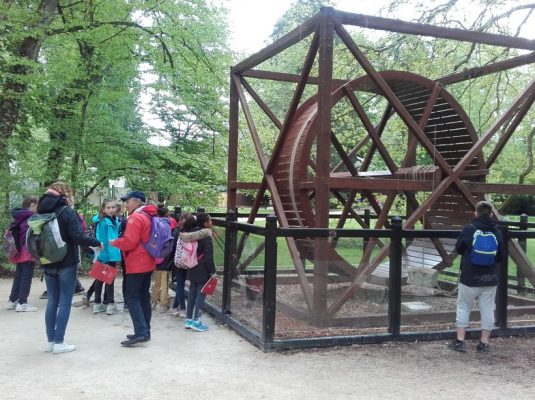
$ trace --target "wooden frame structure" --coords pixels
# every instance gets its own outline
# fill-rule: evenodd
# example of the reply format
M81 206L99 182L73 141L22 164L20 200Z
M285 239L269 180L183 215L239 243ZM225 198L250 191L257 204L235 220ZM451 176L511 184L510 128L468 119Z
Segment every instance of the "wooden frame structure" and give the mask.
M236 208L236 194L239 189L256 189L256 198L247 222L253 224L266 190L270 192L274 209L281 227L329 228L329 202L331 194L344 205L338 226L342 228L348 216L355 218L364 228L368 228L353 210L353 203L358 192L368 200L378 216L375 228L388 227L388 215L397 193L405 193L408 205L408 216L403 225L403 229L412 229L418 221L427 229L444 229L461 226L478 200L486 193L527 193L535 191L532 185L485 184L485 176L535 101L535 80L530 81L526 88L486 132L478 136L463 109L445 89L447 85L529 64L535 63L535 40L419 24L384 18L341 12L325 6L311 19L262 50L233 67L230 74L230 105L228 173L228 209ZM347 31L344 25L526 50L532 53L446 76L433 81L402 71L378 72ZM389 254L389 246L372 240L366 248L359 269L352 268L337 255L332 242L324 238L303 241L287 236L287 243L311 318L319 325L331 320L344 304ZM341 146L332 130L332 106L342 97L348 100L369 134L347 153ZM264 175L261 183L238 182L238 137L240 108L246 122ZM297 84L283 121L279 120L266 103L248 82L247 78L264 79ZM259 70L254 68L311 35L312 39L300 74L296 75ZM395 114L403 121L409 132L408 150L402 165L396 165L380 137L390 117ZM353 81L333 78L334 45L335 35L340 39L367 75ZM280 132L269 158L264 150L249 105L247 95L255 101ZM360 89L385 97L387 106L379 125L373 126L357 96ZM438 141L430 139L428 130L433 122L435 127L456 125L463 131L465 146L461 148L457 142L461 136L453 137L446 132L445 148L454 155L447 157ZM347 276L350 284L344 295L328 306L327 299L327 278L330 271ZM518 244L512 241L509 253L530 282L535 285L535 269ZM366 175L366 169L377 152L390 170L388 176ZM415 163L416 146L420 146L435 160L432 168L419 168ZM454 257L439 240L432 242L445 262L440 267L448 266ZM371 142L370 149L358 171L350 157ZM314 277L311 285L304 270L303 259L314 260ZM487 159L483 157L482 148L501 132L497 144ZM306 85L317 85L317 95L301 103ZM331 145L342 159L335 168L331 168ZM430 195L420 204L414 195L417 191L429 191ZM378 204L373 192L387 193L384 205ZM466 214L452 223L444 221L444 217L451 218L462 209ZM316 58L319 66L318 76L310 76ZM444 211L443 203L456 203L456 207ZM378 255L372 258L372 252L379 243L381 247ZM245 235L238 246L238 254L243 250ZM346 174L337 172L342 166L347 170ZM447 109L446 117L438 115ZM262 245L254 253L262 251ZM309 157L314 151L315 159Z

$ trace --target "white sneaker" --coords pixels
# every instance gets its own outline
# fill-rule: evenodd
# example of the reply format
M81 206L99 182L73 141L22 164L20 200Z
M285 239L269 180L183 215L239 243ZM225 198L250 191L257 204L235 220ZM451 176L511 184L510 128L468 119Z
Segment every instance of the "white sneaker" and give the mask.
M74 345L63 342L64 343L54 343L52 353L55 354L70 352L76 350L76 346Z
M178 316L180 312L179 308L170 308L167 313L168 315L176 317Z
M8 302L5 307L6 310L15 310L17 306L17 304L19 303L15 302L8 301Z
M15 311L18 312L33 312L37 311L37 308L27 303L23 304L17 304Z
M106 311L106 306L102 304L94 304L93 307L93 313L96 314L101 313Z
M106 314L108 315L112 315L117 314L118 311L116 306L113 302L113 304L108 304L106 308Z
M51 353L53 351L54 343L55 342L47 342L45 346L45 350L43 350L47 353Z
M158 304L158 306L156 308L157 312L161 314L164 314L168 312L168 307L166 305L162 304Z

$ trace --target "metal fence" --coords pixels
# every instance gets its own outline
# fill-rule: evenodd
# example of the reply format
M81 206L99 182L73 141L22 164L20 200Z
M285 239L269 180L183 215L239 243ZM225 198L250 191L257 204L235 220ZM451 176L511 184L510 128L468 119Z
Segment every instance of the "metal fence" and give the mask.
M218 264L218 272L222 277L222 283L215 295L209 298L206 306L209 311L252 343L265 351L301 348L335 346L393 341L434 340L455 338L455 328L451 310L428 314L430 320L441 317L449 318L447 326L412 325L406 322L426 318L426 314L410 315L402 311L402 254L404 250L404 242L422 238L456 239L460 232L455 230L406 230L402 228L402 218L392 217L390 229L339 229L277 228L277 218L273 215L267 215L263 226L237 222L237 214L231 211L227 214L225 219L218 219L216 214L212 214L214 225L225 233L220 235L219 242L222 259ZM365 318L334 318L315 329L313 320L299 319L298 312L285 304L280 297L287 287L283 283L298 281L295 271L280 269L277 263L281 244L277 238L309 239L314 238L359 240L364 242L371 239L389 241L388 282L385 293L388 297L387 311L384 316L384 329L382 328L381 315L369 315ZM520 272L509 276L509 258L505 256L498 269L499 281L496 302L496 328L492 333L498 336L535 333L535 290ZM535 224L528 224L525 215L520 222L502 222L500 226L508 252L509 240L517 240L526 251L527 240L535 238L535 231L529 231ZM308 331L296 330L293 335L291 326L283 336L277 330L278 325L289 321L313 326ZM243 258L260 260L261 265L253 271L247 272L244 279ZM248 255L244 253L244 241L254 237L256 246ZM380 327L368 331L355 329L364 320ZM522 315L521 324L511 323L509 315ZM473 328L467 331L468 338L479 335L479 329ZM455 276L455 272L444 271L441 276ZM310 279L313 270L304 270ZM518 306L507 306L512 299ZM352 329L343 329L344 323Z

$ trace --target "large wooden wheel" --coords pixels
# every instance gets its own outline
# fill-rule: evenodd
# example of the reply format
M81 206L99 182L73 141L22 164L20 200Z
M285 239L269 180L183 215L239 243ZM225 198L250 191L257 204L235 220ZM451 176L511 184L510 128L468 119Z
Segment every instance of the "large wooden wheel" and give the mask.
M419 141L407 127L409 134L403 149L397 149L397 161L383 143L382 137L399 128L400 120L388 105L376 126L372 122L371 112L376 112L378 100L373 101L372 111L366 110L362 98L370 95L381 96L381 92L366 75L337 89L333 94L333 109L344 102L350 105L365 129L365 135L355 133L355 148L347 150L342 147L333 128L331 144L332 165L331 174L331 190L333 198L343 203L344 209L340 219L345 219L350 214L358 218L351 208L356 197L366 198L379 216L376 227L380 228L388 224L387 217L396 195L401 193L406 197L408 217L419 208L417 192L426 192L430 194L443 178L444 174L437 161L440 157L453 169L478 139L474 127L458 102L445 90L429 79L408 72L391 71L380 73L433 146L433 151L425 153ZM315 227L314 206L315 146L318 99L314 96L302 104L291 123L280 158L274 170L274 176L288 225L298 227ZM425 227L433 229L454 229L467 223L473 216L472 203L453 185L435 200L427 213L418 218ZM484 181L486 173L484 160L481 152L468 165L462 175L462 181ZM355 269L339 256L332 245L329 257L331 270L351 275L355 275ZM297 245L302 257L313 259L313 243L305 240L299 240ZM446 262L451 252L447 244L435 241L432 246ZM377 198L379 192L387 196L381 205ZM387 170L375 170L374 165L386 166ZM445 266L437 260L432 266ZM360 158L359 166L354 162L355 156ZM418 167L415 160L418 154L419 158ZM422 166L421 159L427 163ZM400 160L400 150L403 156Z

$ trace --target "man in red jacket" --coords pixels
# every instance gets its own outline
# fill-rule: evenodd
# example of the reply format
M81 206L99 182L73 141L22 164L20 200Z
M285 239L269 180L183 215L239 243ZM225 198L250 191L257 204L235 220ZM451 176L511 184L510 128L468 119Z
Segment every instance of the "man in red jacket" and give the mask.
M150 340L150 326L151 316L150 291L151 275L156 267L155 260L145 249L143 244L149 240L151 225L151 217L157 215L157 206L145 206L146 199L143 192L133 191L120 199L125 202L129 215L123 237L110 241L110 245L121 249L124 255L127 276L125 292L125 298L134 327L134 334L127 336L127 340L120 343L124 346L129 347Z

